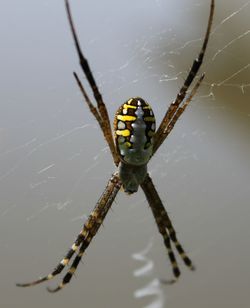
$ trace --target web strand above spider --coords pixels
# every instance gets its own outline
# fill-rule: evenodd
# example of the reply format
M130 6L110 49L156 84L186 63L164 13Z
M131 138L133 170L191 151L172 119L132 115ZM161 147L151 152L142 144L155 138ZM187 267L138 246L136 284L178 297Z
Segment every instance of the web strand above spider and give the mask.
M97 121L102 131L111 152L114 162L118 169L111 177L102 195L67 254L58 264L51 273L30 283L22 283L16 285L22 287L33 286L45 281L50 280L62 272L66 265L68 265L74 255L76 255L62 281L55 289L47 289L51 292L55 292L63 288L71 279L85 251L96 234L111 206L119 190L122 188L126 193L131 194L136 192L140 185L144 192L156 222L159 231L162 236L171 264L174 276L169 282L175 282L180 275L180 271L172 245L172 243L186 266L193 270L194 266L176 237L176 233L171 221L155 188L151 178L147 171L147 165L149 161L167 137L173 128L176 122L190 102L197 91L204 77L204 73L198 79L188 97L187 92L190 86L197 74L203 60L211 30L212 22L214 11L214 0L211 0L210 7L210 11L207 28L202 47L189 72L187 77L176 98L169 106L159 127L155 133L155 120L153 112L150 106L146 101L139 97L130 98L119 108L115 116L114 123L114 139L111 127L108 112L106 106L100 93L90 68L87 60L82 52L73 22L70 9L69 2L65 0L67 14L70 26L80 63L80 65L92 91L97 107L92 103L81 81L75 72L74 75L80 90L91 112Z

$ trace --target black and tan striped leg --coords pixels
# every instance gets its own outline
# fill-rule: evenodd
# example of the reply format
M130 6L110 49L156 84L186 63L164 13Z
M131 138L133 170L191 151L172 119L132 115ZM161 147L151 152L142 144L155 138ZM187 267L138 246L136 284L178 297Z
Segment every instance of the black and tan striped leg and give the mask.
M197 58L195 59L186 79L185 79L184 83L179 92L174 102L172 102L167 111L156 133L155 134L154 138L153 155L168 136L165 133L170 122L175 116L175 123L173 120L172 125L174 125L180 115L176 117L179 108L186 96L187 91L198 72L199 69L203 61L204 55L206 50L209 37L211 30L212 23L214 11L214 0L211 0L210 7L210 12L205 37L201 49Z
M165 246L167 249L168 256L171 263L172 268L173 272L175 278L173 279L168 280L168 283L172 283L176 282L177 278L179 277L181 273L175 255L173 251L169 234L161 219L160 215L155 211L152 211L157 224L158 229L163 238L163 239Z
M110 121L107 109L97 85L87 60L83 54L79 42L72 18L69 2L65 0L66 9L71 31L72 33L77 52L79 59L80 65L92 90L95 99L97 104L97 108L95 108L88 96L86 91L76 73L74 73L74 76L86 102L89 107L91 112L95 117L100 126L106 140L109 146L115 164L118 166L120 160L116 150L113 138Z
M174 127L175 124L186 108L189 104L196 93L199 87L205 76L203 73L196 83L188 97L186 99L184 103L180 106L171 120L165 129L162 134L162 138L163 136L165 140Z
M173 273L176 279L180 276L180 270L173 251L171 247L171 240L174 244L176 249L186 266L188 266L191 270L195 270L191 260L186 254L184 250L176 237L176 233L169 217L156 190L152 181L152 180L148 174L144 181L141 185L153 214L160 233L163 237L164 243L167 249L169 258L171 262ZM168 282L173 282L176 280L171 280Z
M111 178L108 183L103 194L97 203L93 211L88 218L83 227L81 231L71 248L66 255L50 274L32 282L28 283L18 283L17 286L24 287L33 286L41 283L45 281L50 280L57 275L61 273L65 266L68 265L70 260L79 248L79 251L76 257L71 266L69 271L64 278L63 283L56 289L58 290L62 288L64 284L68 283L70 279L68 279L69 275L71 279L71 277L77 266L85 250L89 245L93 237L94 237L103 221L115 198L121 186L121 182L117 173L115 173Z
M56 276L61 273L64 268L69 262L72 257L78 249L80 246L85 237L85 232L86 234L85 228L83 228L72 246L68 252L60 262L54 269L51 273L46 276L39 278L39 279L29 283L18 283L17 286L24 287L33 286L41 283L45 281L53 279Z
M53 288L48 287L47 290L52 293L54 293L62 289L65 285L69 283L75 272L80 262L85 251L86 250L95 234L90 234L85 240L82 244L78 252L69 269L63 278L62 281L57 287ZM103 221L104 217L101 219L99 220Z

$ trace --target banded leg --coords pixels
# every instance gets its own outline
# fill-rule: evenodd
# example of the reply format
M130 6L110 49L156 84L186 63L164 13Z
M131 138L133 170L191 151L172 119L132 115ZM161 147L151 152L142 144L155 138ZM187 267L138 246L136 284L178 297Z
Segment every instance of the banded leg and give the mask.
M174 275L177 279L180 275L180 271L174 255L174 253L171 247L170 240L174 243L176 249L186 266L188 266L191 270L195 270L191 260L186 254L184 250L176 237L176 233L173 226L171 221L165 209L159 196L149 175L147 175L144 181L141 185L153 214L160 233L162 234L164 241L165 246L166 246L171 263Z
M153 154L154 154L167 137L164 133L166 130L170 122L178 111L179 107L185 98L187 91L196 75L197 75L199 69L203 61L204 55L206 50L209 37L211 30L212 23L214 12L214 0L211 0L210 7L210 12L206 32L202 46L197 58L195 59L186 79L185 79L184 83L179 92L175 100L171 104L168 109L158 129L155 134L154 138L155 142L154 143ZM172 124L175 124L176 120L175 122Z
M186 108L189 104L196 93L199 87L205 76L205 74L202 74L193 88L190 94L185 101L182 106L179 107L172 119L169 123L165 129L162 134L162 138L163 136L165 140L169 134L172 130L175 124Z
M162 220L161 221L161 217L158 212L152 210L155 220L157 224L158 229L163 238L163 239L165 246L167 249L168 256L171 263L171 264L175 279L172 279L167 282L169 283L174 283L181 273L175 256L174 251L173 253L171 242L168 231L167 231L165 226Z
M83 228L69 251L61 261L50 274L32 282L28 283L18 283L17 286L24 287L33 286L41 283L45 281L50 280L57 275L61 273L65 266L67 265L74 254L80 246L79 252L76 257L71 266L70 270L73 275L73 268L75 269L78 264L80 260L78 262L76 266L77 258L82 255L85 250L89 245L93 237L94 237L102 223L114 200L121 186L121 182L117 173L115 173L111 178L108 183L103 194L97 203L93 211L88 218L83 227ZM58 290L62 288L61 284L58 289ZM69 282L66 277L66 281L65 283ZM68 275L67 273L65 277Z
M107 109L97 85L89 65L87 60L83 54L79 42L76 31L74 25L68 0L65 0L66 9L69 22L75 45L79 59L80 65L92 90L95 99L97 103L97 110L93 105L89 99L86 92L77 75L74 72L74 77L75 77L78 85L89 107L91 112L95 117L99 124L106 140L109 146L115 164L118 166L119 161L119 157L116 150L114 142L111 128L110 121Z
M47 290L52 293L54 293L60 290L68 283L69 283L79 264L85 251L87 248L94 235L91 234L91 236L86 237L85 241L82 244L78 252L69 269L63 278L61 283L56 287L55 288L51 288L47 287Z

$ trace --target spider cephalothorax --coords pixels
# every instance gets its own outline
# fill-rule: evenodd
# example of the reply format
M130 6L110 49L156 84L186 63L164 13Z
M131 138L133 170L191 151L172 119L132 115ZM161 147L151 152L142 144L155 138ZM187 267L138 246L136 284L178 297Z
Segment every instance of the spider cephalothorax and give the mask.
M139 186L145 179L147 172L147 164L153 152L153 138L155 131L155 118L151 106L146 101L139 97L128 99L124 104L123 103L116 113L114 120L114 133L116 148L120 157L119 174L124 191L130 194L136 192Z
M171 103L164 116L158 128L155 133L155 120L151 106L142 99L138 97L131 98L122 105L118 110L115 116L114 125L114 140L112 132L107 109L95 81L87 60L82 53L73 22L68 1L65 0L66 8L70 26L79 58L81 67L92 90L97 106L94 106L76 73L74 75L85 100L101 129L108 145L114 162L118 169L109 180L104 191L91 214L90 214L78 236L66 255L58 264L51 273L30 283L18 284L16 285L24 287L35 285L53 278L62 272L66 265L68 265L73 256L76 255L62 281L57 287L48 291L55 292L61 289L70 281L88 246L102 224L119 190L123 187L125 191L130 194L136 192L140 186L144 193L151 209L159 231L162 236L169 258L175 278L171 282L175 282L180 275L180 271L172 245L173 245L183 261L190 269L194 269L191 261L178 241L175 230L150 176L147 172L147 164L150 159L155 153L170 133L178 119L190 102L200 85L204 77L204 74L199 77L192 89L189 95L186 94L197 73L202 63L204 55L207 45L212 23L214 8L214 0L211 0L210 7L210 11L207 28L202 47L189 72L175 100Z

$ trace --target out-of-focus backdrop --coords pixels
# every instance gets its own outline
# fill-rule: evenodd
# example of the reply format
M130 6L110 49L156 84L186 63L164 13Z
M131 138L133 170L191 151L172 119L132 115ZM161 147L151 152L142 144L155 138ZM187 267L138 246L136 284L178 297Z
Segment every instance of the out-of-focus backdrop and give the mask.
M214 307L218 308L249 307L250 251L249 203L250 193L250 136L250 1L244 0L235 1L223 0L217 1L212 32L204 62L200 72L206 71L206 79L193 101L167 140L150 163L149 168L157 188L178 232L179 238L196 265L197 270L191 273L180 263L182 274L180 281L172 286L159 285L159 278L171 278L170 265L162 241L142 192L129 197L120 192L101 230L93 241L69 286L56 295L47 294L44 285L28 289L17 288L14 283L29 281L49 272L67 251L87 216L97 201L114 169L111 157L98 126L84 103L72 76L73 69L81 74L67 20L63 1L1 1L0 14L0 190L0 307L46 307L141 308ZM193 0L81 1L71 0L72 11L82 47L89 61L112 118L118 106L131 96L141 96L151 103L159 123L167 107L175 97L201 45L201 39L204 35L209 11L209 1ZM55 285L58 279L46 285Z

